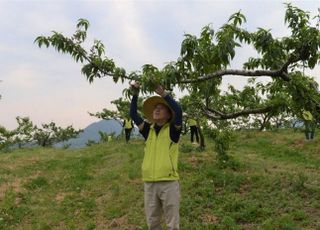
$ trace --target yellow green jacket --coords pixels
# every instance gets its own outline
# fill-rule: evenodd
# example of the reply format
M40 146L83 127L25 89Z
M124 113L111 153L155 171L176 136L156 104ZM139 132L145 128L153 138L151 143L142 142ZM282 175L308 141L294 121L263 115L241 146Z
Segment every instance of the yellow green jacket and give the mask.
M312 121L313 120L313 116L312 115L309 111L303 110L302 115L304 120L308 121Z
M143 181L149 182L160 181L166 181L179 180L178 169L178 143L171 141L170 136L170 126L167 122L161 129L157 136L153 124L150 128L148 137L146 141L145 152L143 161L142 166L142 177Z
M132 120L130 119L125 119L124 122L124 127L125 129L129 129L133 128L132 124Z
M193 119L189 118L187 121L188 126L197 126L197 121Z

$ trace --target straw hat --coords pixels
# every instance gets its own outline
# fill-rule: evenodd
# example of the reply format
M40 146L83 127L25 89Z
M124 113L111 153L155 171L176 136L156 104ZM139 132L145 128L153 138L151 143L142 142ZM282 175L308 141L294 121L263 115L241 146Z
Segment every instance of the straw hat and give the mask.
M158 96L153 96L147 99L146 99L143 105L143 111L144 115L147 119L147 120L152 123L156 122L153 119L153 112L157 104L163 104L169 108L171 112L172 116L171 121L174 115L174 113L173 111L168 104L162 97Z

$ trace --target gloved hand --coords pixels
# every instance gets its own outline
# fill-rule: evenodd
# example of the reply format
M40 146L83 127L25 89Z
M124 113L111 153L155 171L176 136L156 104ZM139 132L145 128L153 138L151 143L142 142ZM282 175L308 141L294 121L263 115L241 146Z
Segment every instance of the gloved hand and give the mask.
M133 81L131 82L130 83L130 89L132 93L132 95L137 95L137 96L139 95L140 87L140 83L137 81Z

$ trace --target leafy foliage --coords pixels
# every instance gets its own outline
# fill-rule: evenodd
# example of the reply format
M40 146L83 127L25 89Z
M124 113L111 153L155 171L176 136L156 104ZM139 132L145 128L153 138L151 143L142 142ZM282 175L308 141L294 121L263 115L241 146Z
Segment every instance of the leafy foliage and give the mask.
M153 92L155 84L163 84L168 90L176 86L181 90L186 89L191 93L197 93L201 97L210 95L216 98L220 93L221 78L226 75L253 76L253 77L268 76L272 77L272 85L282 87L296 80L291 73L298 72L302 62L312 69L319 61L320 34L318 29L312 26L309 13L295 7L290 4L286 4L287 9L284 20L291 32L291 36L280 38L274 38L269 29L259 28L253 33L241 27L246 21L245 16L239 11L230 16L228 22L215 32L209 24L203 28L199 37L187 33L181 45L180 55L176 61L169 62L161 69L151 64L144 64L141 71L135 71L127 74L123 68L116 66L112 59L106 56L105 47L101 41L95 39L90 50L85 50L81 45L85 41L89 24L88 20L82 19L78 20L76 32L69 38L55 31L51 36L38 36L35 41L39 47L46 46L53 46L57 51L70 54L76 61L83 64L82 72L91 84L95 78L107 76L112 77L115 83L126 80L138 80L141 84L141 89L143 93ZM244 43L252 45L261 57L255 58L251 57L244 64L244 70L231 70L227 68L236 55L235 49ZM303 91L308 92L311 87L304 85ZM125 90L125 95L130 97L130 90ZM248 89L244 89L243 94L247 94ZM282 81L281 86L278 81Z
M14 141L14 137L15 133L12 131L7 130L5 127L1 126L0 127L0 150L8 151L10 146Z
M33 140L33 136L35 132L36 128L33 124L31 120L27 117L18 117L20 116L16 117L16 118L18 125L18 126L14 131L15 135L16 133L14 143L17 143L19 147L22 147L23 144L31 142Z
M50 146L54 144L55 143L68 140L68 139L76 137L83 130L75 130L72 126L68 126L67 128L58 127L54 122L50 122L49 124L42 124L42 128L37 128L37 126L35 126L35 131L33 135L33 139L37 142L37 144L43 147Z
M145 94L154 91L155 85L160 84L169 89L176 87L181 90L187 90L199 116L209 118L212 125L207 127L215 127L219 133L224 127L232 126L232 121L250 121L252 116L264 116L261 126L266 127L271 118L278 117L283 113L298 116L302 108L311 111L318 122L320 118L319 93L316 82L302 73L301 68L314 68L320 58L319 50L320 46L320 30L311 24L314 19L308 13L287 3L284 20L291 34L281 38L275 38L272 34L270 29L260 28L252 32L242 28L247 19L240 11L231 15L227 22L215 31L208 25L203 28L199 36L185 34L181 46L180 53L176 61L172 61L165 65L162 69L150 64L143 65L141 70L128 73L122 68L117 66L110 57L105 56L105 48L101 41L95 40L90 50L88 52L81 46L85 39L89 23L86 19L79 19L76 32L70 39L59 33L55 32L49 37L39 36L35 41L39 46L54 47L57 51L70 54L76 61L83 64L82 72L91 84L95 78L110 76L115 82L127 80L138 80L141 85L141 91ZM243 77L253 77L252 84L258 77L269 76L271 81L266 84L259 83L248 85L241 91L230 87L227 93L223 94L220 89L223 77L229 75ZM236 49L244 44L251 46L257 51L258 57L249 57L240 70L228 69L236 55ZM132 93L129 89L124 91L125 97L129 97ZM105 112L109 117L113 114Z
M41 129L34 125L32 121L27 117L19 117L19 115L16 119L18 124L17 128L11 131L7 130L3 127L0 127L0 149L5 149L5 150L14 145L17 144L19 148L20 148L27 144L33 144L35 143L40 146L44 147L51 146L55 143L62 142L75 137L83 130L76 130L71 126L64 128L57 126L53 121L48 124L42 124Z
M121 97L117 99L110 102L115 105L117 110L113 111L106 108L103 108L101 112L91 113L89 111L89 115L92 116L102 119L108 120L112 119L118 121L122 126L122 120L129 117L130 101L124 98ZM138 100L138 110L141 110L144 98L142 97L141 96Z

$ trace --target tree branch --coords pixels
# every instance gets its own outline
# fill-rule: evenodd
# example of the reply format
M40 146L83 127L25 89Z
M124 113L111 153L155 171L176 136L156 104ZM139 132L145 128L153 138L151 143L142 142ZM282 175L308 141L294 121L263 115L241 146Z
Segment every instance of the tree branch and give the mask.
M219 120L223 120L235 118L246 115L255 114L266 113L271 111L276 107L272 106L267 106L263 108L247 109L245 109L241 111L233 113L226 114L221 112L214 109L208 108L203 107L202 110L207 117L212 119Z
M75 42L74 44L78 53L83 52L84 54L83 53L83 58L89 63L90 63L101 72L104 76L108 76L113 77L115 76L113 73L106 71L99 66L95 64L94 63L92 59L92 58L87 56L87 51L85 50L81 47L75 45ZM125 78L123 79L133 80L133 79L125 75L121 77Z
M291 79L287 73L282 68L279 70L275 70L277 71L271 70L253 70L255 71L247 70L236 70L232 69L226 70L221 70L205 75L207 76L200 77L196 79L188 79L177 82L179 83L192 83L204 81L209 80L216 77L221 77L225 75L236 75L240 76L251 77L255 76L257 77L262 76L279 77L286 81L290 81ZM291 63L286 63L287 66Z

